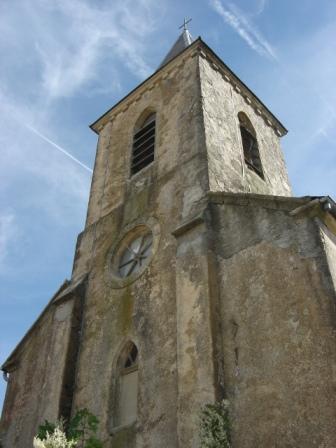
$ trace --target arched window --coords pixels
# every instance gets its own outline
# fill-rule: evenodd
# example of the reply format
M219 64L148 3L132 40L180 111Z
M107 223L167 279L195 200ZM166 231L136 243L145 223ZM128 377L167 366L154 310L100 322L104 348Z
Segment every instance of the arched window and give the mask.
M253 126L248 117L241 111L238 116L240 127L241 136L245 162L248 167L249 168L254 171L262 178L264 177L259 151L256 133Z
M154 160L155 138L155 126L156 118L155 113L151 113L135 130L133 141L132 153L131 168L131 175L133 175L140 171L148 165Z
M123 426L128 425L136 421L137 417L138 376L138 350L136 346L133 342L128 342L126 345L119 358L117 368L116 395L114 426Z

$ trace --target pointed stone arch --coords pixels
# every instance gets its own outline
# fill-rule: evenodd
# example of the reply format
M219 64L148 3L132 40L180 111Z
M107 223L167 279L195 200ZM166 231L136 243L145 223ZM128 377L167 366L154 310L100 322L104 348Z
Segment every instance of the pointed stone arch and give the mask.
M153 117L155 120L156 116L156 111L154 107L150 106L146 108L145 108L138 117L135 123L134 128L134 134L137 132L146 125L147 122L149 122L149 119Z
M118 352L114 365L115 380L113 386L113 401L112 410L113 408L112 425L113 428L127 426L132 424L136 421L137 417L138 389L138 362L139 354L137 345L131 340L126 340Z

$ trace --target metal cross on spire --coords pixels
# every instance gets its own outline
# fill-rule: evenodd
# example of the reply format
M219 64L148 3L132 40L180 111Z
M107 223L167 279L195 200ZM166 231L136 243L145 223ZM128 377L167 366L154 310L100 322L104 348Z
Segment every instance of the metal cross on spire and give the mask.
M187 30L187 24L192 21L191 17L190 19L184 18L184 22L183 23L179 28L179 29L183 28L184 31Z

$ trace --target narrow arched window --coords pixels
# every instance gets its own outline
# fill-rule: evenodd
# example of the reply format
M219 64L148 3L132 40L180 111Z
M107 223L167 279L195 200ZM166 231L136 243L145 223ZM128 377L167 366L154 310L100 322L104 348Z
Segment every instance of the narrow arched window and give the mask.
M245 162L248 167L255 172L262 178L264 178L264 176L260 157L258 144L257 140L256 133L252 124L249 119L244 113L240 112L238 115L243 149Z
M114 426L123 426L128 425L136 421L137 417L138 377L138 350L136 346L133 342L129 342L122 352L119 358L117 372L118 377L116 387L116 400Z
M155 113L152 113L142 122L140 127L138 126L135 131L133 139L132 155L131 166L131 175L133 175L140 171L148 165L154 160L155 138L155 128L156 118Z

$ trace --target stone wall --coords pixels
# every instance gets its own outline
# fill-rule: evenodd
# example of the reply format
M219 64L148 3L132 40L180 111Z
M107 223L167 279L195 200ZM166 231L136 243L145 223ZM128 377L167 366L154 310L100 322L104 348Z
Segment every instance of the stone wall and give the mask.
M206 209L208 191L252 192L291 195L286 170L277 134L232 87L203 58L187 55L183 61L176 59L169 72L139 88L138 98L119 103L110 121L106 121L100 133L86 229L79 237L74 265L73 279L89 271L89 277L83 334L74 404L78 408L87 407L100 417L103 438L107 446L136 448L160 445L174 448L179 445L198 447L198 419L202 404L221 398L225 385L223 366L228 349L226 335L221 339L223 322L217 319L224 300L218 291L227 272L221 264L219 275L212 256L222 245L235 244L234 250L239 252L237 241L230 235L223 243L210 222L208 226L191 224ZM159 229L157 247L151 264L137 280L120 288L111 282L111 254L125 233L140 224L151 225ZM131 339L139 348L139 412L137 423L126 428L115 428L113 422L115 395L116 361L124 344ZM130 161L134 126L145 111L156 112L155 162L130 178ZM236 115L241 109L248 115L256 129L266 180L262 180L242 163L242 151ZM243 226L239 215L230 223L240 231L242 239L250 237L262 245L267 218L262 217L260 224L256 219ZM246 211L238 206L243 220Z
M5 448L27 448L32 446L32 441L39 425L46 419L54 422L59 416L59 410L68 342L71 329L71 320L73 301L68 301L57 306L51 306L38 322L28 338L20 348L20 353L16 354L12 365L8 365L9 380L1 423L1 434L5 434L2 443Z
M234 192L246 192L276 195L291 196L291 191L286 166L280 144L280 138L273 127L269 125L256 106L249 98L243 96L238 86L234 87L232 83L225 79L221 71L214 69L212 64L206 58L200 58L200 75L206 143L208 156L209 184L210 191ZM238 119L238 112L243 112L247 115L256 131L259 149L265 180L261 178L245 164Z
M327 264L335 262L335 252L331 236L325 232L323 244L318 220L302 216L291 216L288 211L310 201L239 193L249 192L290 196L290 190L283 158L275 125L256 112L255 105L222 76L196 48L195 44L157 73L117 105L97 126L100 133L85 230L78 238L72 276L72 285L88 275L77 367L74 371L73 411L85 407L100 418L100 434L107 448L178 447L199 448L198 421L202 405L227 395L232 404L234 446L238 448L265 447L335 447L333 391L335 384L334 292L331 275L335 273ZM10 441L14 441L19 431L26 431L31 438L42 417L54 420L58 415L64 369L70 368L66 350L71 328L72 300L57 308L49 308L28 340L20 360L20 368L11 373L4 423ZM121 428L115 424L117 360L128 341L134 341L139 351L138 421ZM117 280L114 254L123 238L137 226L146 226L153 231L153 256L147 268L136 278ZM140 117L154 111L156 115L155 161L130 178L130 163L134 128ZM266 181L248 169L243 160L237 117L239 110L247 114L256 130ZM10 426L11 412L16 422Z
M126 109L123 103L117 106L117 115L103 127L100 133L88 212L87 225L91 224L110 212L125 201L130 213L136 214L142 211L141 206L148 198L150 194L158 202L151 208L160 214L167 215L170 209L186 215L207 189L207 170L200 96L200 87L198 79L198 57L176 60L168 75L163 72L161 79L154 79L139 90L139 97L128 103ZM130 178L130 163L135 123L147 111L156 113L156 129L155 160L149 167ZM136 193L141 191L144 191L142 199Z
M189 58L167 77L155 84L125 111L101 131L86 230L79 237L74 265L73 279L89 271L89 276L83 334L74 405L78 408L86 406L100 418L103 438L108 446L123 447L126 442L128 447L162 446L177 447L178 393L176 282L175 266L176 239L173 235L174 230L201 210L206 196L208 183L198 78L197 58ZM157 248L150 266L136 281L118 289L111 281L111 253L126 233L140 223L156 228ZM139 414L134 437L135 427L113 428L115 365L121 349L127 340L134 340L139 350ZM155 161L130 179L129 168L134 125L145 110L156 111L156 134ZM179 363L188 363L190 358L181 351ZM184 423L180 425L182 431L190 416L184 408ZM207 380L212 390L213 378ZM199 388L208 389L205 382ZM206 397L214 396L207 390ZM200 323L205 320L199 315ZM184 320L193 317L185 315Z
M220 317L223 326L224 372L226 391L232 405L233 433L233 445L240 448L261 447L336 447L336 435L333 429L336 415L335 396L336 367L335 312L335 292L326 259L318 222L313 218L289 216L289 210L295 207L295 200L286 204L282 200L242 199L232 197L216 201L213 207L214 226L218 229L217 240L218 276L220 287L221 312Z
M321 230L322 240L324 244L328 264L333 280L335 290L336 288L336 237L326 226L322 225L321 226Z

